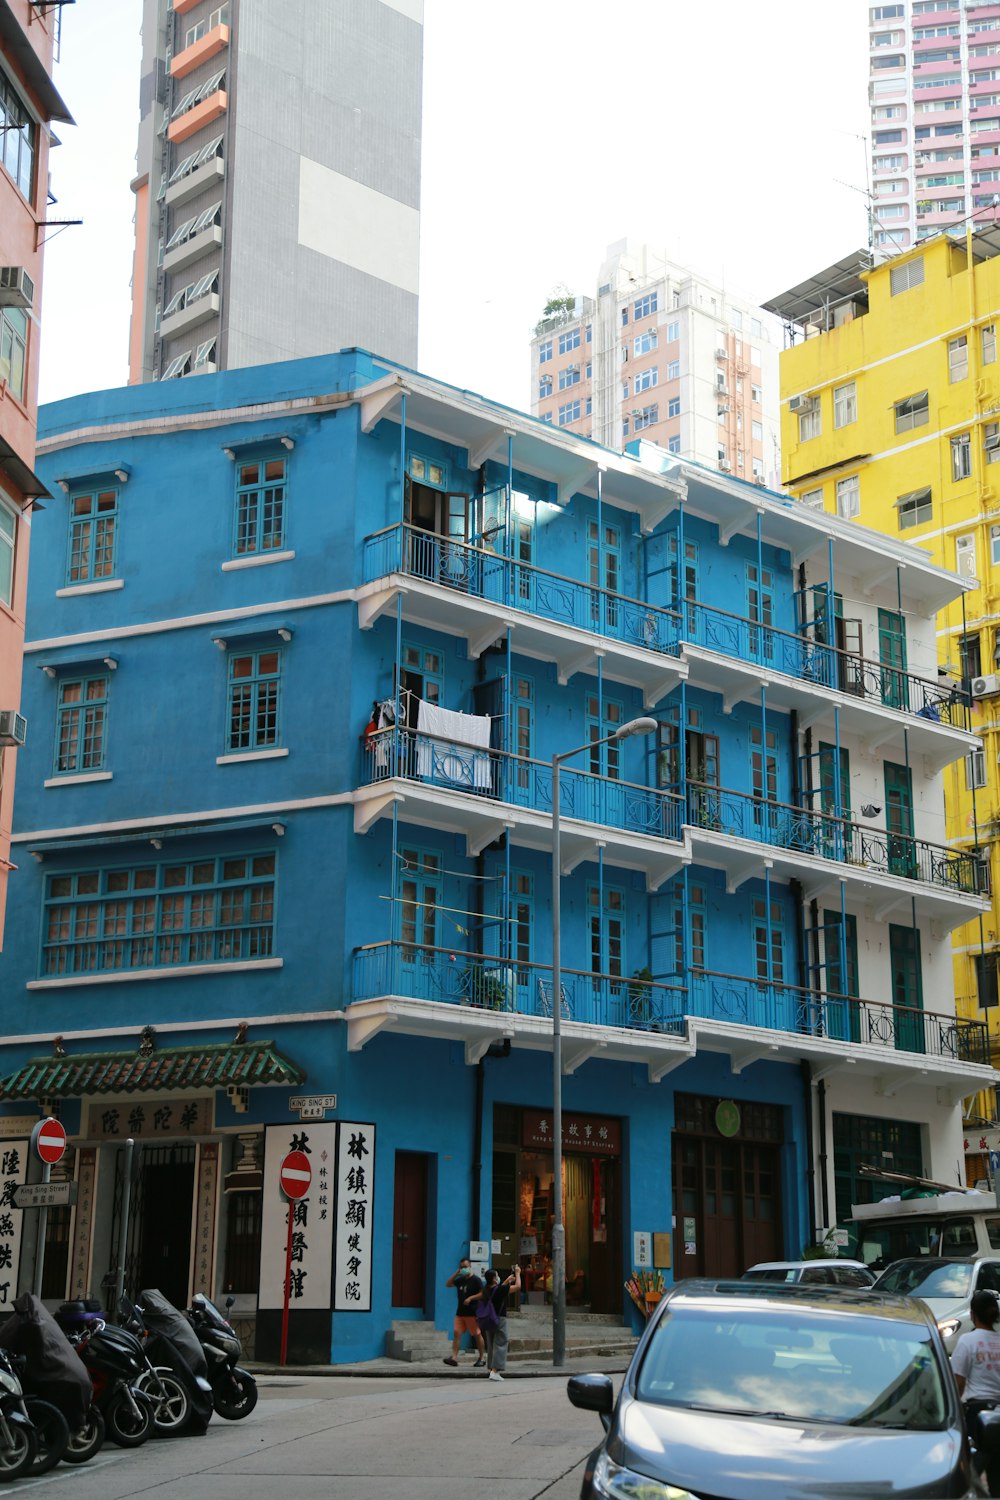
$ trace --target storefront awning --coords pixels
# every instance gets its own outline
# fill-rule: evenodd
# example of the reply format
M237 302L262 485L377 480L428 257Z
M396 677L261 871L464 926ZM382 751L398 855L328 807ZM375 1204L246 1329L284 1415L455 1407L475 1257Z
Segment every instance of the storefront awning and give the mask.
M34 1098L59 1098L139 1092L216 1088L238 1085L251 1087L299 1085L305 1080L305 1073L276 1049L272 1041L158 1049L145 1056L138 1052L109 1052L33 1058L0 1082L0 1102Z

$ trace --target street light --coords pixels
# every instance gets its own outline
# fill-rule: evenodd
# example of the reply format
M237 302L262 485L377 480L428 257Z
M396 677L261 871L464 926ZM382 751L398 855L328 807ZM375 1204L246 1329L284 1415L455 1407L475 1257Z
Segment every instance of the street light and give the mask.
M608 742L615 742L637 735L646 736L658 730L657 720L641 717L626 723L610 734L552 757L552 821L553 843L552 870L552 1007L553 1029L553 1154L554 1158L552 1244L553 1365L560 1368L565 1362L566 1305L565 1227L563 1223L562 1185L561 1177L562 1165L561 1005L562 999L561 970L561 862L560 839L560 765L564 760Z

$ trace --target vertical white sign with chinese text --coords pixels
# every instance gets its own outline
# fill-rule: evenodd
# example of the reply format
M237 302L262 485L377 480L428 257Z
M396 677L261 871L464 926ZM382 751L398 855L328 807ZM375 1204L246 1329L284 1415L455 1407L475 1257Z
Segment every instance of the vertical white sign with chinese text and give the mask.
M334 1184L336 1173L337 1123L305 1123L266 1126L264 1162L260 1285L258 1303L260 1309L279 1309L283 1306L289 1210L292 1214L292 1249L290 1309L330 1309L334 1235ZM313 1176L308 1194L290 1206L279 1188L280 1163L290 1150L302 1151L308 1156Z
M28 1145L27 1139L3 1140L0 1146L0 1316L5 1316L4 1309L8 1308L17 1295L19 1265L24 1212L13 1206L14 1189L25 1182Z
M334 1307L336 1311L371 1311L373 1190L374 1182L375 1124L341 1122L337 1157L336 1198L337 1229Z

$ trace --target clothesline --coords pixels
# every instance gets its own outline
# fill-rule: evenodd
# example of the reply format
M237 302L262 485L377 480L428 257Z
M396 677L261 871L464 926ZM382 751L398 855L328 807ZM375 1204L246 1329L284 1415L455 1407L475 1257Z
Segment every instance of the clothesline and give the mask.
M506 877L505 873L501 873L489 875L478 875L474 873L447 868L438 868L431 872L435 875L442 874L455 876L459 878L489 881L504 880ZM416 870L420 868L419 865L415 864L404 854L397 851L395 857L402 862L407 868Z

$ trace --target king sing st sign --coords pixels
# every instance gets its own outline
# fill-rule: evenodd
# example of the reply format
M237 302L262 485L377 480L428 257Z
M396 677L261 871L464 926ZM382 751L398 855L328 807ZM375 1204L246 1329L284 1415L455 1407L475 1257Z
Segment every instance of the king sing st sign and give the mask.
M301 1120L320 1120L325 1119L327 1110L336 1109L337 1101L336 1093L317 1096L289 1096L288 1105L289 1111L298 1111Z

